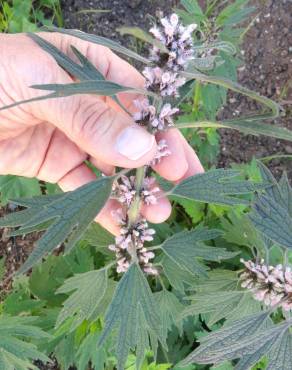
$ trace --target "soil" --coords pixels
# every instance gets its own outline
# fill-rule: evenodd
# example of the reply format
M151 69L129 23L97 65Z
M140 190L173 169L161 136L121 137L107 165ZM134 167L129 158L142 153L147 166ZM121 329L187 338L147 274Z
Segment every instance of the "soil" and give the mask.
M0 300L4 296L11 286L12 276L15 272L23 263L27 258L31 251L33 250L35 241L39 238L39 233L34 233L27 235L24 237L9 237L7 228L0 228L0 258L5 258L5 274L0 284ZM12 211L8 206L4 208L0 209L0 217L4 216Z
M250 3L258 8L255 20L245 36L242 48L242 54L244 58L244 67L238 69L238 76L240 84L276 101L284 108L284 116L273 122L277 125L292 129L292 111L291 107L292 99L292 35L291 31L292 21L292 0L266 0L265 2L256 0ZM292 155L292 143L262 136L258 137L250 135L244 135L234 131L221 130L221 154L218 162L219 167L227 167L233 162L247 162L253 157L259 158L277 154ZM254 110L254 104L239 96L232 96L229 101L228 110L238 115ZM282 160L269 161L268 165L277 177L284 169L292 179L292 160Z

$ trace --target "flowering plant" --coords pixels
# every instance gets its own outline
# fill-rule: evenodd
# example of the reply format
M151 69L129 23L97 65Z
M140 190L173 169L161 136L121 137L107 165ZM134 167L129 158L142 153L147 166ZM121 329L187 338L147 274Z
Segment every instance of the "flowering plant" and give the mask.
M47 230L17 274L26 272L63 242L66 252L70 252L83 235L86 240L94 240L95 245L103 247L103 263L96 269L80 273L64 281L57 290L57 294L68 294L56 321L56 336L64 331L70 335L83 325L98 334L90 336L103 365L105 353L114 339L118 370L124 369L130 352L136 351L136 368L140 370L148 350L154 358L168 350L168 334L175 325L180 331L186 318L199 313L210 327L225 320L223 327L203 338L201 346L190 353L183 363L215 364L240 358L237 369L248 369L265 355L269 357L271 369L276 368L286 359L287 352L281 357L276 355L284 344L291 349L290 320L287 313L291 307L291 272L288 266L269 266L259 260L260 255L267 258L270 250L275 244L286 250L291 248L292 216L291 212L292 192L286 176L277 182L265 166L259 164L262 182L237 179L241 172L234 170L215 169L188 178L174 185L155 176L152 168L171 154L166 140L159 140L157 155L151 163L136 170L124 169L113 176L102 176L72 192L15 201L19 205L28 209L7 216L0 221L1 226L19 227L12 235L24 234L37 230ZM220 48L231 48L228 43L212 41L196 47L193 32L199 28L197 24L182 25L176 13L162 18L149 30L153 37L149 58L142 57L109 40L74 30L52 29L61 32L102 44L147 64L142 72L145 78L144 89L137 90L106 81L97 70L87 69L86 58L76 51L76 55L82 64L77 64L38 35L29 36L53 56L63 68L81 81L66 85L39 85L34 88L52 91L49 95L34 98L29 101L86 93L93 93L110 96L120 104L117 93L125 91L139 92L145 96L135 101L137 109L133 116L136 123L155 135L172 128L201 127L235 128L244 132L266 134L282 138L290 137L289 131L261 123L260 119L277 117L279 110L277 104L226 79L203 73L200 67ZM240 227L231 221L210 230L203 222L195 229L168 230L161 239L158 227L150 227L140 212L142 204L155 204L162 193L174 198L229 206L243 205L247 207L253 204L252 210ZM179 106L189 95L197 81L218 85L246 95L265 106L264 112L235 120L176 122L180 112ZM239 248L228 249L228 242L233 241L236 245L251 247L240 233L243 229L254 235L252 249L257 247L255 261L244 260L245 271L209 270L209 266L221 261L238 258ZM112 216L120 226L120 235L114 238L91 223L109 198L115 198L121 206ZM282 308L280 324L272 322L274 311ZM105 311L105 319L98 323L100 331L87 324L100 318ZM260 338L264 338L259 351L254 347ZM189 306L185 304L186 300L193 301ZM194 296L188 294L194 288Z

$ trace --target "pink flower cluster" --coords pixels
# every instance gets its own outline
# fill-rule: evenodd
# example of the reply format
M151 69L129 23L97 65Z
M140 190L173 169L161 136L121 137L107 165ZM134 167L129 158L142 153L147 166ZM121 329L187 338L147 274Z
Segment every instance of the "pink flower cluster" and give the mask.
M193 48L192 33L198 25L194 24L184 27L179 21L177 14L173 14L169 17L161 18L161 27L157 26L150 29L150 31L156 40L160 42L168 52L162 50L156 46L153 47L150 53L150 59L157 65L154 67L146 67L143 72L146 79L146 87L151 91L159 93L162 96L179 96L178 89L185 84L186 80L177 73L186 68L187 64L193 57Z
M158 93L162 96L172 96L177 97L179 96L178 89L185 84L186 80L184 77L180 77L177 72L173 72L170 70L164 70L159 67L146 67L142 72L146 80L145 85L148 90Z
M144 244L146 242L152 241L155 230L147 227L148 225L145 219L141 219L134 225L130 227L127 227L127 222L124 216L121 208L113 215L121 227L121 234L115 238L115 244L110 245L109 248L111 251L115 252L117 260L117 272L122 273L127 271L131 264L133 255L134 254L137 259L140 266L144 272L150 275L157 275L158 271L157 270L150 261L156 256L152 251L148 251Z
M250 290L253 294L255 299L262 302L267 306L272 306L279 305L286 311L292 310L292 272L290 267L283 267L282 265L270 266L266 265L263 259L259 264L252 261L248 261L240 260L245 266L245 271L240 276L242 287Z
M157 144L157 152L154 158L149 165L154 166L159 163L162 159L163 158L168 156L172 153L171 152L168 148L168 146L166 142L166 140L162 139Z
M178 113L179 109L177 108L172 108L169 103L164 104L161 109L159 114L157 114L156 109L152 104L151 106L146 98L142 100L135 100L134 102L139 112L134 113L133 117L136 122L140 125L146 126L154 133L158 131L162 131L166 130L174 125L173 119L174 115Z
M173 71L178 71L184 69L187 64L193 57L193 46L192 33L197 28L197 24L192 24L186 27L183 26L179 21L178 15L174 13L168 17L162 18L161 23L162 27L155 26L149 30L153 35L153 36L165 46L169 53L168 58L166 62L166 66ZM151 59L159 64L164 56L158 47L154 46L151 53Z
M134 199L137 193L135 183L135 176L131 176L129 177L125 176L121 176L119 180L114 183L112 193L112 197L116 198L120 203L125 205L129 207ZM155 194L161 190L155 185L155 178L151 177L145 177L139 195L144 203L148 205L157 203L157 199Z

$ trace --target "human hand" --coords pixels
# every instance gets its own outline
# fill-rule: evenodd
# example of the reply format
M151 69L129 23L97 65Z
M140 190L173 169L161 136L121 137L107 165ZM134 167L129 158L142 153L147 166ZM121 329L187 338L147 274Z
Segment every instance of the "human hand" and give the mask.
M57 183L65 191L69 191L95 179L95 175L84 162L87 159L104 173L108 175L113 174L115 166L126 168L136 168L149 163L154 156L157 148L155 138L138 125L109 98L89 95L78 95L71 97L52 99L26 104L0 112L0 174L10 174L37 178L48 182ZM0 36L0 106L11 104L17 101L28 99L45 93L28 87L32 85L55 83L63 84L72 83L73 79L60 67L50 55L45 52L24 34L10 35ZM55 33L43 33L40 35L74 60L75 58L70 48L71 44L81 51L98 69L108 80L131 87L143 87L143 78L136 70L105 47L85 42L76 38ZM204 171L195 153L177 129L172 129L167 132L157 134L158 139L165 139L171 152L169 156L164 158L154 169L167 180L178 182L187 177ZM169 217L171 210L170 202L162 196L155 205L143 206L141 212L150 222L160 223ZM97 217L97 221L114 234L118 234L118 228L110 214L120 205L114 200L109 200ZM129 111L134 112L133 94L121 93L119 98Z

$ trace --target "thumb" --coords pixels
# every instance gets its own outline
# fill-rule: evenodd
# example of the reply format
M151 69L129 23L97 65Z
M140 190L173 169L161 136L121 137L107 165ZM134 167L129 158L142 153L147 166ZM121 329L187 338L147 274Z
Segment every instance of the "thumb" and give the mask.
M108 164L121 167L132 168L141 166L151 161L157 151L155 137L139 126L126 114L110 107L102 100L90 95L77 95L72 97L58 99L54 99L47 103L48 112L46 115L47 119L61 130L74 142L82 149L93 157Z

